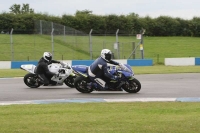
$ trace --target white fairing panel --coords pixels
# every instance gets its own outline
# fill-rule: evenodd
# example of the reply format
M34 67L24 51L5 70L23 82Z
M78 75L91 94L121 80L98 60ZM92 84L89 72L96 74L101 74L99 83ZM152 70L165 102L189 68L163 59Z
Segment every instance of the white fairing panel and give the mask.
M60 68L61 68L63 67L59 64L55 64L53 63L49 65L48 64L49 71L53 73L57 73L58 72Z
M21 68L29 72L34 74L34 69L35 71L36 66L32 64L27 64L25 65L21 65Z

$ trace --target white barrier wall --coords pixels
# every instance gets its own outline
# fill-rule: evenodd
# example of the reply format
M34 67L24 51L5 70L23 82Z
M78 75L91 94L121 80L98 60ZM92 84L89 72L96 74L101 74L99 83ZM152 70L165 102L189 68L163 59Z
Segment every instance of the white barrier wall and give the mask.
M192 57L188 58L165 58L165 62L164 60L166 66L194 66L195 64L195 57Z
M0 61L0 69L10 69L11 67L11 61Z

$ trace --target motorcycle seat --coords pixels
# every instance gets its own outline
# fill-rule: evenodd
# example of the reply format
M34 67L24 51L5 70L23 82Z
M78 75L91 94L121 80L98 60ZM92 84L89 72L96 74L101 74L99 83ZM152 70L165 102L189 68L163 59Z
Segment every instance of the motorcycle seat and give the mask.
M88 66L82 71L85 73L87 73L89 67Z

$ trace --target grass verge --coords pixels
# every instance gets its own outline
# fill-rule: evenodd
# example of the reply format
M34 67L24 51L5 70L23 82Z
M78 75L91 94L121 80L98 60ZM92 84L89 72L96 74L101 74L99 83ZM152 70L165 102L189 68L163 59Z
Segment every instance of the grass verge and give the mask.
M0 126L1 132L6 133L16 132L25 133L29 132L30 133L71 133L138 133L199 133L200 131L199 125L200 121L200 117L198 117L200 114L200 108L199 103L191 103L169 102L164 103L162 102L141 103L136 102L132 103L81 103L56 104L40 105L22 105L0 106L0 120L1 124Z
M136 67L132 67L134 71L134 72L136 75L139 74L159 74L176 73L200 73L200 66L168 66L160 65L156 65L154 66L150 66ZM21 69L0 69L0 78L5 77L23 77L27 72Z

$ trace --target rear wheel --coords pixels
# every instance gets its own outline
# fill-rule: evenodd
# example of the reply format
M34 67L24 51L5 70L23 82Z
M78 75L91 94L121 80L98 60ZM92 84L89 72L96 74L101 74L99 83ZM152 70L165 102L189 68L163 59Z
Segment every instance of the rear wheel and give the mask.
M122 88L127 92L132 93L136 93L140 91L141 87L141 83L135 78L134 79L129 81L129 83L123 85Z
M29 73L25 75L24 78L24 82L28 87L33 88L37 88L41 85L38 83L38 76L34 74L30 73Z
M65 84L70 87L72 88L76 87L74 85L75 78L77 77L73 76L68 76L70 77L67 77L64 81Z
M83 93L90 93L94 90L91 88L87 88L87 83L88 83L86 78L85 78L81 76L80 77L76 77L74 84L76 89L80 92Z

